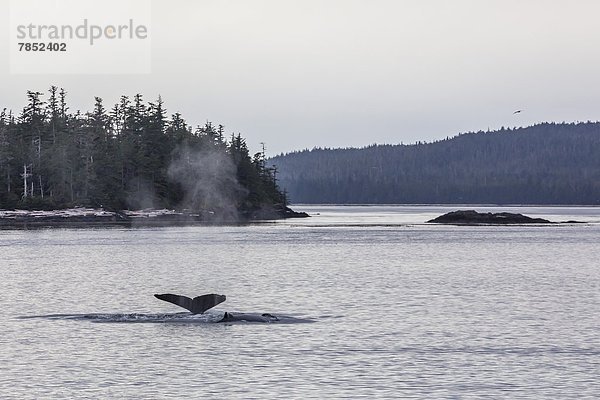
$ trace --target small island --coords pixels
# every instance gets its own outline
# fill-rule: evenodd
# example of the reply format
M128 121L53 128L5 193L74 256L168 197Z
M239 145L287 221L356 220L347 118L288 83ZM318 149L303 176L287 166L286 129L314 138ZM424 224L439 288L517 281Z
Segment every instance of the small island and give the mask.
M540 218L533 218L517 213L510 213L506 212L496 213L482 213L472 210L460 210L456 211L453 211L426 222L430 223L460 225L509 225L532 224L554 224L556 223Z

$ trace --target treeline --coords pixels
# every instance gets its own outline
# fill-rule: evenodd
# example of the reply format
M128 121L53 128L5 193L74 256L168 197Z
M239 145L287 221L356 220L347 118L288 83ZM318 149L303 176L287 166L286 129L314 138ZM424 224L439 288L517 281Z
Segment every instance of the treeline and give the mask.
M437 204L479 203L502 204L600 204L600 123L546 123L524 128L462 134L452 138L431 143L419 143L412 145L374 145L359 149L313 149L281 155L269 160L278 166L280 185L286 189L295 202L311 203L366 204Z
M223 125L215 126L210 123L193 128L177 113L168 117L162 100L145 103L140 93L132 97L122 96L117 104L109 110L105 109L101 98L96 97L93 111L86 113L69 111L65 90L52 86L45 101L42 93L29 91L27 95L27 104L18 116L5 109L0 113L0 209L24 208L33 209L65 208L75 206L101 207L112 210L133 209L152 207L183 208L214 213L226 209L248 215L264 209L285 208L287 202L286 195L277 187L274 169L267 167L264 153L250 154L244 139L239 134L226 137Z

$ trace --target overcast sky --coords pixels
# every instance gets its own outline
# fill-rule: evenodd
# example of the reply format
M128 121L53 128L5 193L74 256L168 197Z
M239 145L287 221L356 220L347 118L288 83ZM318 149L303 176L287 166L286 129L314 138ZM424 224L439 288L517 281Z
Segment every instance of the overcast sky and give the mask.
M0 15L1 39L0 106L20 111L24 104L26 90L45 91L52 83L68 90L72 109L91 110L94 96L101 96L109 106L122 94L142 93L149 101L161 94L170 113L179 112L193 125L209 120L226 125L227 131L242 132L255 152L264 141L269 155L318 146L341 147L434 140L472 130L527 125L543 121L600 120L600 1L590 0L406 0L152 0L152 73L135 75L22 75L8 73L8 13ZM0 7L6 11L9 0L0 0ZM518 108L524 112L513 115Z

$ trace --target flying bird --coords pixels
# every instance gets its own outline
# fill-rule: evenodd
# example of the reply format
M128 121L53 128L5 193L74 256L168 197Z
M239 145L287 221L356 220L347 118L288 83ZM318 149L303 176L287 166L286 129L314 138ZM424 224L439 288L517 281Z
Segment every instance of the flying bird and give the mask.
M518 114L522 112L524 110L515 110L517 111L513 112L513 116L515 114Z

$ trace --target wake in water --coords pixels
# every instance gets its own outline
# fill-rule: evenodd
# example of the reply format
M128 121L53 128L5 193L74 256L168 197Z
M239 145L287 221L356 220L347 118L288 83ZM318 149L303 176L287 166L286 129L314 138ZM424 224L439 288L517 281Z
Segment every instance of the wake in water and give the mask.
M196 324L227 323L225 324L240 323L270 323L285 324L308 323L317 322L311 318L301 318L277 315L277 318L270 314L248 313L216 313L194 314L183 312L182 313L160 314L132 313L100 313L78 314L55 314L28 316L22 316L17 318L24 319L70 320L79 321L88 321L98 323L173 323Z

